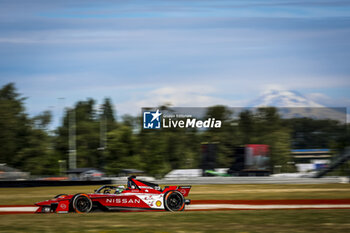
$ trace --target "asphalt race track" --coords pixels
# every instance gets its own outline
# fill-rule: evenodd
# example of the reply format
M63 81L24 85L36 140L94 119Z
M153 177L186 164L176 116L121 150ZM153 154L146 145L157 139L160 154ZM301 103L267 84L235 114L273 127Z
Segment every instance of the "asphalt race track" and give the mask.
M259 210L266 209L270 210L275 209L338 209L350 209L350 199L311 199L309 200L192 200L192 203L188 206L186 206L186 211L199 211L222 210ZM0 205L0 214L28 214L35 213L38 207L33 205Z

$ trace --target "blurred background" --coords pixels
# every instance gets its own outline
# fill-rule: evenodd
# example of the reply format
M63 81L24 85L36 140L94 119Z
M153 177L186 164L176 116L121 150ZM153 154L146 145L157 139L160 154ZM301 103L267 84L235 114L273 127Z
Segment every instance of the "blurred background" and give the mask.
M350 143L347 129L348 109L350 105L349 76L350 32L349 5L348 1L288 2L271 0L264 2L228 1L139 1L131 2L115 1L70 1L50 2L38 0L28 2L19 0L0 2L0 86L0 158L2 178L15 174L19 178L59 176L83 179L120 175L123 169L138 169L153 177L161 178L174 169L200 169L229 168L241 158L241 171L249 162L242 160L250 144L267 145L268 174L291 172L316 171L327 164ZM155 132L140 131L140 107L160 107L167 108L172 107L208 107L206 114L225 121L221 130L163 130ZM231 107L288 107L289 114L275 108L237 110ZM328 108L343 107L310 115L307 108ZM213 161L210 166L205 164L206 152ZM299 107L307 109L300 113L290 110Z
M192 184L190 199L200 201L262 200L304 201L308 199L319 204L330 203L349 203L350 149L349 116L350 100L350 1L276 0L257 1L205 0L137 0L133 1L87 0L1 0L0 8L0 205L29 205L55 196L60 193L89 193L102 184L125 184L127 176L131 175L163 185L174 184ZM82 232L86 231L109 232L151 232L158 231L234 232L312 232L316 229L323 232L349 232L349 209L292 210L186 211L180 214L148 213L93 213L86 215L1 215L0 232ZM185 114L201 111L200 119L214 118L222 120L222 127L213 129L179 128L143 130L141 114L144 107Z

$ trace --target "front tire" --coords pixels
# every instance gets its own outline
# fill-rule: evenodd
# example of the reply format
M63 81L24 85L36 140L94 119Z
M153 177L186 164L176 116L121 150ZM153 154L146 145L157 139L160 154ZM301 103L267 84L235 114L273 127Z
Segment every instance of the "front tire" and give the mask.
M175 191L170 191L165 194L164 199L164 203L165 209L172 212L177 211L183 211L185 207L185 200L183 195L178 191L174 190Z
M91 200L87 194L78 194L73 197L72 206L73 210L78 213L87 213L91 211L93 205Z

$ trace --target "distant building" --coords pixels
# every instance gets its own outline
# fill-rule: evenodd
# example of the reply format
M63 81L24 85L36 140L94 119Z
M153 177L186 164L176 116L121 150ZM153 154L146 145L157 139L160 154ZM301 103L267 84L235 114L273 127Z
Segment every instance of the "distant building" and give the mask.
M332 155L330 149L295 149L291 151L291 156L292 156L298 171L301 172L314 171L319 170L328 166L332 157Z

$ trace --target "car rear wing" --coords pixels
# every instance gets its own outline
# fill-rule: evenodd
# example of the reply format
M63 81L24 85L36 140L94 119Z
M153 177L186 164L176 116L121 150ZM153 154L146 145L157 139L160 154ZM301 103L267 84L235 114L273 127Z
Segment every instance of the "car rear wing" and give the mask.
M188 196L191 188L191 186L178 186L176 190L180 192L180 194L181 192L183 196L186 197Z

